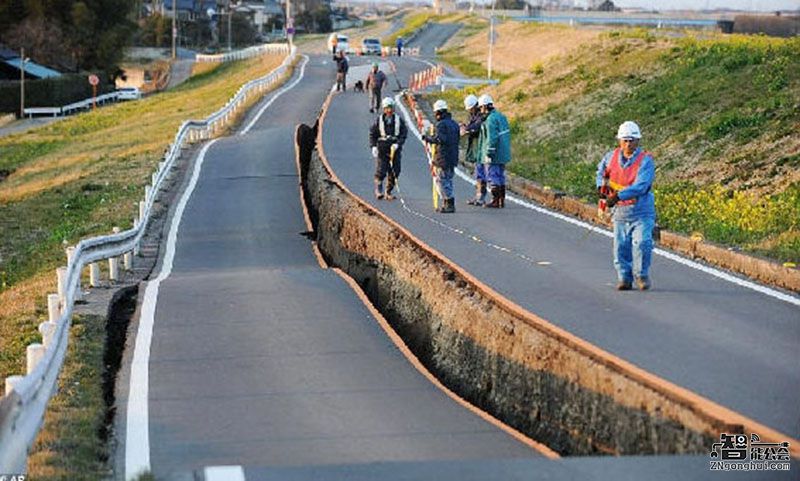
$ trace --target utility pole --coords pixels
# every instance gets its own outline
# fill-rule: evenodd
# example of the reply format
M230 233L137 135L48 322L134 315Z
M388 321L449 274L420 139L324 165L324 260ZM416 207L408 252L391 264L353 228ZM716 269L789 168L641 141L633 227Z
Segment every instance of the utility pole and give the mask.
M287 35L290 51L293 45L293 30L294 28L293 21L291 18L291 0L286 0L286 15L285 28L287 32ZM288 33L290 28L292 29L292 33Z
M25 59L24 48L21 48L20 59L20 70L21 74L20 79L20 119L24 119L24 106L25 92L24 88L25 78Z
M494 27L495 19L494 15L495 11L495 1L493 0L492 5L492 9L490 17L490 27L489 40L488 65L488 79L492 79L492 61L493 45L495 41L495 36Z
M231 19L232 15L231 4L231 0L228 0L227 5L228 9L227 28L227 38L228 50L230 53L231 49Z
M172 0L172 60L176 59L176 54L177 54L176 50L177 44L176 46L177 38L177 7L176 9L177 0Z

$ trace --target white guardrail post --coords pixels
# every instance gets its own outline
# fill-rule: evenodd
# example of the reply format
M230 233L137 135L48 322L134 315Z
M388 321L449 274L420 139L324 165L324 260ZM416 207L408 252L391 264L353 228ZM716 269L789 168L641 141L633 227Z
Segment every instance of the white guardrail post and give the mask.
M58 375L61 369L66 351L74 304L80 294L81 272L86 265L90 266L90 283L94 288L100 284L100 262L109 259L109 280L118 280L118 259L123 256L126 270L132 267L131 254L138 255L139 246L149 220L156 194L179 157L183 146L194 141L209 139L220 126L220 122L243 104L243 100L249 92L271 84L285 72L296 56L296 48L281 44L272 44L243 50L240 58L250 57L264 53L286 52L286 57L280 66L262 78L248 82L219 110L203 120L184 122L179 129L163 160L159 165L144 193L144 200L139 204L138 215L131 230L121 231L117 228L112 234L82 240L76 245L67 249L67 266L57 268L57 293L47 295L48 321L39 324L42 342L29 345L26 349L26 375L8 376L5 380L5 392L0 401L0 473L26 473L28 450L34 441L43 421L47 404L54 392ZM58 109L62 112L86 107L80 102ZM198 61L205 61L198 54Z

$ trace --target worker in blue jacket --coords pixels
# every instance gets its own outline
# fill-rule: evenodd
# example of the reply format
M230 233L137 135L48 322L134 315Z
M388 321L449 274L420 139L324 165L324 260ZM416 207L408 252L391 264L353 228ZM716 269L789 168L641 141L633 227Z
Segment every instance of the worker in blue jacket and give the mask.
M455 168L458 164L459 146L459 126L451 117L447 103L440 99L435 102L433 107L436 120L435 129L433 135L423 134L423 140L428 143L437 145L432 162L438 190L442 201L437 211L441 213L455 213L455 204L453 182Z
M467 136L467 147L465 153L465 161L473 165L476 184L476 193L474 198L467 201L469 205L481 206L485 205L487 190L486 165L482 161L479 149L479 141L481 126L484 119L482 114L478 105L478 97L472 94L468 94L464 100L464 105L469 115L467 123L461 124L461 136Z
M480 132L479 141L481 159L486 166L486 174L493 200L485 204L485 207L494 208L503 208L505 204L505 167L511 160L511 137L509 124L505 116L495 109L492 98L487 94L482 94L478 100L478 104L484 117Z
M617 290L630 290L634 280L639 290L648 290L651 286L649 271L653 246L653 231L656 217L655 202L652 187L655 175L655 163L652 155L640 147L641 131L636 122L626 121L619 126L617 136L619 144L617 148L607 153L597 166L596 184L600 197L606 199L606 206L613 209L614 240L613 244L614 264L618 277Z

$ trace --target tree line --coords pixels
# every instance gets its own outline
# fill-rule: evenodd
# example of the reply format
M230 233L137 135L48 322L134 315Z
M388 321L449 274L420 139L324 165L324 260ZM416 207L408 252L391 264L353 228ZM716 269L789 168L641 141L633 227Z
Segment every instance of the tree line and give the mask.
M137 27L130 17L137 3L129 0L0 0L0 43L14 50L25 49L26 55L38 62L66 72L75 72L83 70L100 70L114 74L123 55L123 50Z

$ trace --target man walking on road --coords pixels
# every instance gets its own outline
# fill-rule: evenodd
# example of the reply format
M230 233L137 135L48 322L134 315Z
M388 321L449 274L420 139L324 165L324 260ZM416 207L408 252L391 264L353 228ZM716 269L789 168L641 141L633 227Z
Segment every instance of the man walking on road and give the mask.
M459 126L451 117L447 104L444 100L437 100L434 104L434 114L437 121L433 135L424 134L422 137L425 142L437 145L432 163L439 193L443 203L437 211L441 213L455 213L455 204L453 184L454 170L458 162Z
M606 199L607 208L614 208L613 217L614 236L613 247L614 264L618 277L617 290L631 290L634 279L639 290L648 290L651 285L649 274L653 244L652 234L656 216L654 197L652 189L655 173L655 163L651 154L641 149L639 145L641 134L639 126L635 122L627 121L619 126L617 137L619 146L605 155L597 166L596 185L600 196Z
M339 91L346 91L346 79L347 73L349 69L349 63L343 51L341 51L336 55L334 55L334 60L337 65L337 79L336 90Z
M365 84L365 88L368 92L370 96L370 114L379 111L381 100L381 93L383 85L386 83L387 79L385 73L380 70L378 62L374 62Z
M389 96L382 100L383 113L377 117L370 130L370 143L372 154L376 161L375 182L375 198L384 199L383 181L388 175L385 198L390 201L394 198L392 193L401 172L401 150L407 136L407 128L403 119L395 111L395 103Z
M489 208L503 208L505 204L505 165L511 161L511 144L509 123L504 115L494 108L493 99L487 94L483 94L479 99L478 104L484 117L480 130L479 141L479 148L482 161L485 165L487 178L492 196L492 200L484 205Z
M396 43L397 55L398 57L402 56L403 42L404 44L402 37L397 37Z
M487 192L486 166L482 162L479 154L478 143L483 117L478 106L478 98L471 94L464 98L464 105L469 114L468 123L460 125L460 132L462 136L467 134L467 148L465 154L465 161L474 165L474 174L476 181L476 196L467 202L469 205L484 206Z

